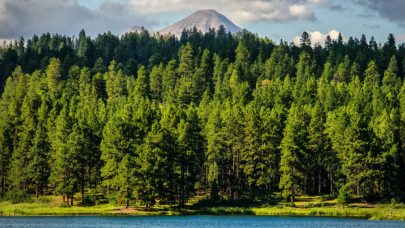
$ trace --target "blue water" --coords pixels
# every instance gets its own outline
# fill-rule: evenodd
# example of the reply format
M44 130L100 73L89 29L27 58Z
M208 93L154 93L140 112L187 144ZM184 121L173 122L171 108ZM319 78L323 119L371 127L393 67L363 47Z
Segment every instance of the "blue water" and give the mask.
M13 227L37 228L41 227L52 228L98 228L135 227L170 228L179 227L202 228L226 227L237 228L278 227L340 227L369 228L376 227L391 228L405 227L405 221L376 221L356 219L335 218L323 217L283 217L261 216L177 216L129 217L88 216L56 217L49 216L45 217L0 217L0 228Z

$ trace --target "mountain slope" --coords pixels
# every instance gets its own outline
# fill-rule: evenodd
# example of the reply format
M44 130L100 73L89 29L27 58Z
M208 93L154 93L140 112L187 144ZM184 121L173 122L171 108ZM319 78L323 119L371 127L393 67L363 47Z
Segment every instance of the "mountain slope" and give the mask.
M224 15L220 14L214 10L210 9L200 10L196 12L184 19L168 27L158 31L161 35L170 33L173 34L180 39L182 32L184 28L191 29L196 25L197 30L205 33L209 31L209 28L215 28L217 31L220 25L224 25L227 31L230 31L231 33L235 33L243 30L240 28L227 18ZM138 31L138 34L141 30L141 26L132 26L126 31L122 34ZM151 35L156 31L148 30Z
M211 9L206 10L200 10L194 13L188 17L166 28L158 31L161 34L167 34L170 32L176 36L180 38L182 32L184 28L190 29L196 26L197 30L201 30L202 33L205 33L209 31L209 28L214 28L217 30L223 24L227 30L232 32L230 33L234 33L243 30L237 26L227 18L223 15Z

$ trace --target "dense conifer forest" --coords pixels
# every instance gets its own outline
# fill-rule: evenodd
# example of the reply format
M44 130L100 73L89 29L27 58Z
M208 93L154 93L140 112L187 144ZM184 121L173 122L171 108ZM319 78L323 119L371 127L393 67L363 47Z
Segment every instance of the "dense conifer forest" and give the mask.
M86 189L101 187L106 188L108 197L124 205L133 202L141 202L148 207L158 202L183 207L191 197L205 191L211 192L211 200L217 200L218 194L232 198L267 195L278 191L293 201L296 195L338 195L339 191L365 202L375 202L393 198L400 202L405 200L405 51L405 43L397 44L392 33L383 44L367 37L331 40L329 36L324 43L312 45L308 33L304 32L300 44L272 41L247 31L231 34L222 27L204 34L195 30L184 30L180 40L173 36L150 35L147 30L118 37L110 33L101 34L92 40L83 29L77 38L47 33L25 41L23 37L17 42L3 44L0 50L0 80L2 96L0 102L0 157L1 197L52 194L62 196L66 203L73 203L73 195Z

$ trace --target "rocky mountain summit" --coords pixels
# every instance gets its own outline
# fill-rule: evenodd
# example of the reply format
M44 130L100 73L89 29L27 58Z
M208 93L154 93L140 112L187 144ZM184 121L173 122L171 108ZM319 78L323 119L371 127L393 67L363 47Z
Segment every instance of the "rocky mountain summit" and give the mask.
M230 31L231 33L235 33L243 30L231 21L223 15L211 9L207 9L205 10L200 10L196 12L182 20L166 28L162 29L158 31L154 31L148 30L151 34L158 32L161 34L169 34L169 33L173 34L180 39L182 32L184 28L191 29L195 26L198 30L204 33L208 32L210 28L215 28L217 31L220 25L224 25L227 31ZM141 32L141 26L133 26L123 33L123 34L136 31Z

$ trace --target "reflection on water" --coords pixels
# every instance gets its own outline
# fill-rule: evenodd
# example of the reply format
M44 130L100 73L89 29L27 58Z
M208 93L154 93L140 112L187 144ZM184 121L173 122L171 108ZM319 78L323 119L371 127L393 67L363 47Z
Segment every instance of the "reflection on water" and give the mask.
M49 228L53 227L74 228L90 228L141 227L172 228L176 227L207 228L221 227L242 228L273 227L350 227L358 228L365 227L379 227L390 228L405 227L405 221L375 221L355 219L320 217L283 217L261 216L165 216L143 217L138 216L134 217L119 217L97 216L79 216L57 217L49 216L47 217L0 217L0 227L19 227L34 228L45 227Z

